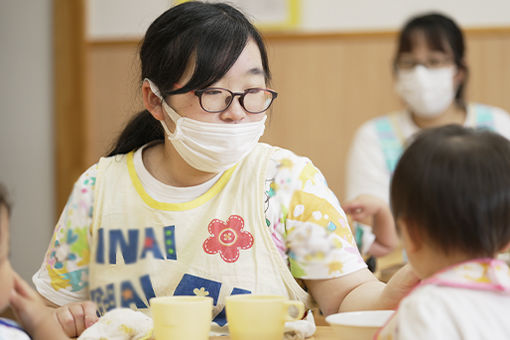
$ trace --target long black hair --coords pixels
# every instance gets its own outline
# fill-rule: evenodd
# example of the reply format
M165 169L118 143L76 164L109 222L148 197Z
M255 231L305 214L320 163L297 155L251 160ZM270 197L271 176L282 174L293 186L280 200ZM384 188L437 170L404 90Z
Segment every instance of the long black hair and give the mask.
M454 62L458 69L464 72L465 76L462 82L458 87L455 98L455 101L458 106L465 109L464 91L467 80L468 72L468 68L465 62L465 43L463 33L459 26L455 22L454 20L442 14L436 13L430 13L411 18L404 26L401 30L398 39L398 45L394 59L394 70L397 70L397 63L402 53L409 52L413 50L415 42L415 36L417 32L423 32L427 43L430 49L447 53L451 51L453 55Z
M208 87L223 77L236 61L250 38L254 40L260 51L266 82L270 81L270 73L266 49L260 33L241 12L228 4L220 3L207 3L199 1L189 1L171 8L158 17L150 26L147 31L140 49L141 75L141 80L147 78L154 82L160 90L163 97L174 94L185 93L189 91ZM164 140L165 136L162 126L148 111L144 110L133 117L128 123L118 138L108 156L127 153L155 140ZM183 75L191 60L194 60L193 74L189 81L176 90L172 90Z
M466 128L459 125L448 125L437 128L422 130L401 157L393 175L390 192L392 211L396 220L405 219L408 233L413 240L427 240L443 253L460 252L477 257L491 257L504 248L510 241L510 142L504 137L491 131Z

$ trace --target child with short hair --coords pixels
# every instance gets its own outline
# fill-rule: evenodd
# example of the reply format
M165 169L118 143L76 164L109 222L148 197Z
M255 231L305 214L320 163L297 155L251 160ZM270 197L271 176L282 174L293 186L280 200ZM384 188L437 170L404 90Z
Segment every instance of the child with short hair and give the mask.
M399 161L392 179L390 199L393 214L412 268L422 280L410 294L402 300L395 314L377 334L375 339L510 339L510 323L508 318L510 307L510 270L506 263L497 259L497 254L510 246L510 141L501 136L486 130L476 130L454 125L448 125L440 128L425 130L416 136Z
M31 339L28 334L30 334L31 338L36 340L55 339L70 339L64 334L60 325L57 321L54 311L45 306L37 294L12 268L8 257L9 249L9 223L10 207L4 187L0 183L0 297L0 312L4 311L9 304L12 308L26 332L16 323L11 320L0 318L0 339L19 340Z

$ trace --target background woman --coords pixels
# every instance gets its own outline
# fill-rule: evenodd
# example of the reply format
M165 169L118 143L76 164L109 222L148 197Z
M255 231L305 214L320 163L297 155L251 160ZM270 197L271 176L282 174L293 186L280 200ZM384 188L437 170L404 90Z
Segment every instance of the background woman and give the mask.
M369 211L364 208L375 204L369 200L381 200L388 203L390 178L401 154L414 134L423 129L451 124L457 124L469 127L484 127L510 138L510 116L502 109L476 103L468 103L465 98L465 91L468 74L468 67L465 57L465 44L462 31L452 19L440 14L433 13L414 17L405 24L400 33L393 65L396 85L395 90L407 107L402 111L396 112L367 121L358 129L351 146L347 165L346 186L346 202L342 208L356 220L372 224L375 240L372 245L363 245L371 255L382 256L390 252L396 245L396 237L394 228L387 228L387 224L378 224L376 220L388 217L389 207L376 211Z

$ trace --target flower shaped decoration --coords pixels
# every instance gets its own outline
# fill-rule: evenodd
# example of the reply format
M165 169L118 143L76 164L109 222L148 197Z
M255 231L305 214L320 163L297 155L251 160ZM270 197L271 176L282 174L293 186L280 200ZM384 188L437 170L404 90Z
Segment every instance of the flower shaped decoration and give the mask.
M242 217L237 215L231 215L226 222L226 223L218 219L213 219L208 226L208 231L212 236L206 239L203 244L204 251L209 254L215 254L219 252L221 257L225 262L230 263L236 262L239 257L239 249L248 249L252 247L254 240L252 234L246 231L243 231L244 225L244 221Z
M201 289L195 288L193 289L193 293L197 296L204 297L209 295L209 292L203 287L199 288Z

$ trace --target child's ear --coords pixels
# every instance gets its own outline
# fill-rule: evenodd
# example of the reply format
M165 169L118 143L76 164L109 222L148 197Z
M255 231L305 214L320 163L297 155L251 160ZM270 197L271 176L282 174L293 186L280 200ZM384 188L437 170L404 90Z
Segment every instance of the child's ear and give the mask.
M412 221L406 218L398 218L397 223L399 227L400 232L404 247L408 253L414 253L420 250L422 246L421 239L417 230L414 226Z
M510 241L507 245L502 248L500 252L501 252L501 253L510 251Z

